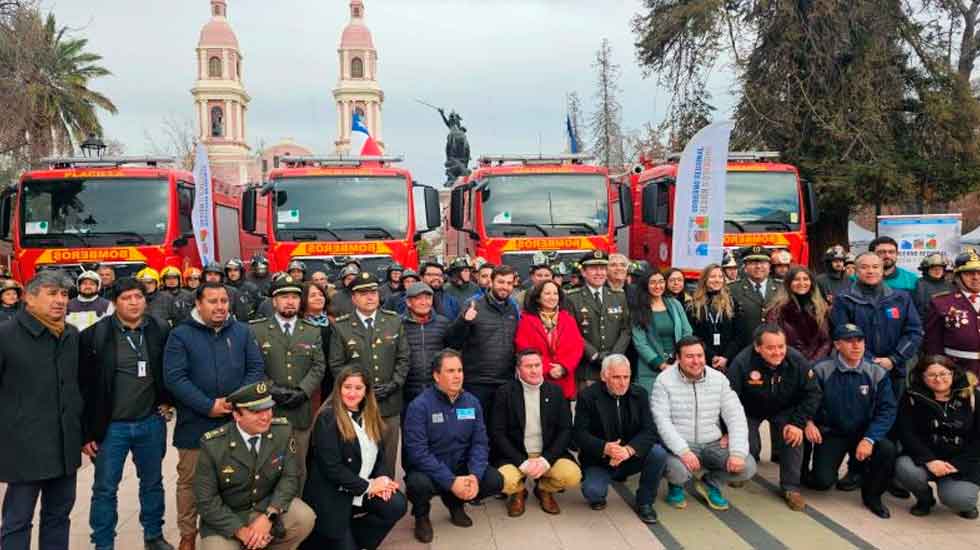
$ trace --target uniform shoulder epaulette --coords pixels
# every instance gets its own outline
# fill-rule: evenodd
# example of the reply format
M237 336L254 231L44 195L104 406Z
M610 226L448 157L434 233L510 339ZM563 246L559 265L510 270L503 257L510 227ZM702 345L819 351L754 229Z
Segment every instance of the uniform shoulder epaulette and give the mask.
M276 425L289 425L289 420L285 417L275 417L271 420L271 424Z
M223 436L227 433L227 426L223 426L216 429L206 432L203 436L203 440L211 440L218 437Z
M379 311L383 314L390 316L396 317L400 315L397 312L385 309L380 309Z
M581 293L582 289L582 287L575 287L565 291L566 296L569 296Z
M345 321L349 319L351 315L349 314L345 314L335 318L335 322Z
M945 290L947 291L942 291L933 295L932 294L932 298L935 298L947 296L954 294L954 292L949 290Z
M260 318L258 318L250 320L247 322L251 325L260 324L265 322L268 321L268 318L264 317Z

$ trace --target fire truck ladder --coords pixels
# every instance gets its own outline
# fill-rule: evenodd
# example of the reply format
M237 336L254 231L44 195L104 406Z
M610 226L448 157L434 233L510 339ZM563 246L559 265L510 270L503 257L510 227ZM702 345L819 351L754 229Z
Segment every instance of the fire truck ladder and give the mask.
M488 166L495 163L499 166L509 162L517 162L528 165L575 164L581 164L588 161L594 160L594 154L577 154L526 155L516 154L494 155L484 155L478 158L478 163L484 166Z
M41 159L40 164L49 166L55 169L63 169L84 166L91 167L106 166L119 167L125 165L140 165L154 167L163 164L175 164L177 160L173 157L135 156L125 156L121 157L107 157L99 158L77 157L49 157Z
M780 158L781 153L777 151L733 151L728 153L728 160L734 162L761 162ZM678 162L683 154L679 152L674 152L667 155L666 160L669 162Z
M403 162L404 157L400 155L362 156L351 156L343 155L341 156L284 156L279 158L279 161L291 167L314 166L360 166L366 163L377 163L383 165Z

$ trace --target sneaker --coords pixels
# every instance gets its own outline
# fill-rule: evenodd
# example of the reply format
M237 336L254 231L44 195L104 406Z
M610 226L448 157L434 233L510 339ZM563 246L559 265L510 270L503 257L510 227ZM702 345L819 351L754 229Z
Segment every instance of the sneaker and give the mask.
M677 509L685 509L687 506L686 494L684 489L682 486L670 484L669 487L668 492L665 498L665 502L669 505Z
M724 511L728 510L730 506L728 501L723 496L721 492L717 487L708 484L701 480L695 480L695 489L705 500L709 507L718 511Z
M784 497L788 507L794 511L800 512L804 510L806 505L804 498L799 491L786 491Z
M592 502L590 502L590 508L595 511L599 511L604 510L607 506L607 501L604 499Z
M976 508L972 510L964 511L958 513L959 517L966 519L970 519L973 520L977 519L980 514Z
M642 504L637 507L637 514L641 521L647 524L656 524L658 520L656 512L651 504Z

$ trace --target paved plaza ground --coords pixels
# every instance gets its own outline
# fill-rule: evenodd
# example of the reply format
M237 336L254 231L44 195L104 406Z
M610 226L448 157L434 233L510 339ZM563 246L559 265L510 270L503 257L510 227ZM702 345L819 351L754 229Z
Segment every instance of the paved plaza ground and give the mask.
M650 529L636 518L630 507L636 478L610 492L608 509L597 513L588 508L577 489L558 496L563 514L553 517L541 511L532 495L525 516L515 519L506 516L505 501L488 498L483 505L467 507L476 524L467 530L452 526L439 500L434 498L432 516L436 539L429 545L419 544L412 536L413 519L406 515L385 543L384 550L502 550L590 549L613 550L638 548L741 549L810 548L824 550L843 548L913 549L924 548L947 550L980 548L980 521L964 520L938 505L928 518L916 518L907 512L913 500L901 501L886 495L886 503L892 511L891 520L880 520L861 507L859 493L804 491L809 505L804 513L791 512L775 492L779 468L766 460L766 451L756 479L740 489L726 489L725 493L733 505L728 512L713 512L690 491L687 510L674 510L661 501L666 485L662 486L656 506L661 522ZM119 493L119 523L116 550L142 550L142 534L138 519L138 484L131 461L126 469ZM72 550L90 550L88 520L93 468L87 462L79 472L78 497L72 517ZM176 525L175 485L177 453L170 447L164 463L167 503L165 535L175 546L179 538Z

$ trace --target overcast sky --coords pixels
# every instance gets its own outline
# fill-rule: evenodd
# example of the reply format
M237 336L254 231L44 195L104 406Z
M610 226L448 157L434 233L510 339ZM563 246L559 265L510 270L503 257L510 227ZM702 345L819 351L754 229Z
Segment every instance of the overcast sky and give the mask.
M379 54L379 81L385 93L383 125L387 152L406 154L406 165L421 183L438 184L444 181L443 162L446 130L437 113L413 101L418 98L459 111L467 128L473 154L538 152L561 152L564 147L565 94L577 90L588 112L592 112L595 75L591 64L601 40L608 37L621 72L623 123L628 129L663 120L669 97L651 79L644 79L635 59L630 19L641 6L641 0L365 0L365 16ZM54 12L60 25L67 25L89 40L88 50L103 56L103 63L114 75L94 82L94 88L108 95L120 109L118 115L102 117L107 137L124 142L127 154L149 153L146 132L159 134L162 121L169 116L193 120L191 92L196 74L195 50L201 28L210 17L209 0L42 0L44 8ZM252 97L247 140L254 147L289 137L319 153L333 152L337 116L331 92L337 81L339 37L349 18L349 0L228 0L228 17L242 47L245 88ZM721 116L729 114L728 76L717 74L711 87Z

